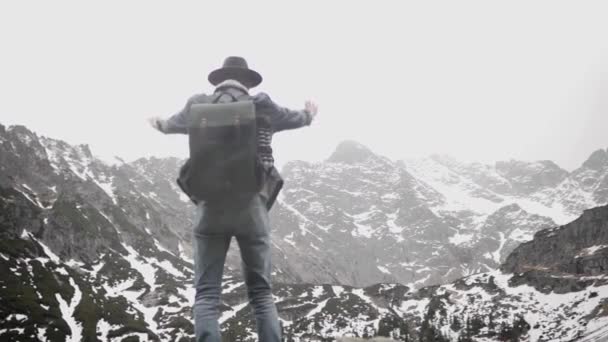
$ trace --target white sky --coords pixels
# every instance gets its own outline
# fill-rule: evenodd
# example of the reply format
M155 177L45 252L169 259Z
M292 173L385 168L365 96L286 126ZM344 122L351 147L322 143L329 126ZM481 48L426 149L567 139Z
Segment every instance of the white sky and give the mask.
M352 138L393 159L445 153L460 159L487 162L512 158L527 160L550 159L570 170L578 166L594 150L608 147L608 3L599 1L444 1L316 1L196 2L166 1L18 1L0 3L0 122L4 124L24 124L38 133L75 144L88 142L95 155L118 155L129 161L142 156L187 156L187 138L183 135L163 135L149 127L145 119L151 116L167 117L181 108L193 93L213 91L206 75L229 55L242 55L265 79L254 91L267 91L278 104L299 109L308 98L318 101L320 112L312 127L275 134L274 147L279 165L294 159L317 161L329 156L339 141Z

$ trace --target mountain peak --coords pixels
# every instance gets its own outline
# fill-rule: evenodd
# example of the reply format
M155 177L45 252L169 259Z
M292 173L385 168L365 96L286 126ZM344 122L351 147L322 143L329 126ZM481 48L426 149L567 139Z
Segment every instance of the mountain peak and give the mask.
M10 125L6 130L8 134L13 136L16 139L28 145L33 141L39 140L36 134L23 125Z
M31 131L25 126L20 124L17 124L13 125L9 125L8 128L9 131L13 131L23 133L31 133Z
M449 167L450 166L459 165L461 161L459 161L450 155L445 153L433 153L428 157L432 160L438 163Z
M338 144L338 145L332 154L328 159L329 162L344 163L352 164L367 161L370 157L374 157L375 155L369 148L353 140L345 140Z
M591 154L587 160L583 163L583 167L595 170L601 170L608 166L608 150L598 149Z
M88 144L81 144L77 145L77 147L84 155L84 156L88 158L92 158L93 157L92 153Z

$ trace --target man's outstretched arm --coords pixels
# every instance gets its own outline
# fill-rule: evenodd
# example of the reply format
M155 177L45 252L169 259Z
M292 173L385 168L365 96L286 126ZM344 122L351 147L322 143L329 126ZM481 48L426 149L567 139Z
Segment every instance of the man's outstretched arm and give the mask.
M317 105L310 101L307 101L303 110L292 110L288 108L280 106L271 100L269 96L265 93L256 94L256 101L261 110L270 114L271 124L275 132L290 129L300 128L301 127L310 125L317 113L318 109Z
M156 129L165 134L173 134L177 133L186 134L188 133L189 119L189 110L194 98L190 98L187 102L184 108L167 119L164 119L156 117L150 118L148 120L151 125Z

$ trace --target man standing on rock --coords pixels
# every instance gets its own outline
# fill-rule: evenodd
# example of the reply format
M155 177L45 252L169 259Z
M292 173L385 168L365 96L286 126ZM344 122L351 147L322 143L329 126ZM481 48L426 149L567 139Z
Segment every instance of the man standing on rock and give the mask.
M216 87L212 95L200 94L192 96L181 111L167 119L153 118L148 120L154 128L165 134L181 133L190 135L191 160L193 160L193 132L201 125L214 126L196 116L197 110L209 113L227 106L207 106L204 104L236 103L243 112L248 100L256 115L255 140L256 167L261 170L260 184L253 195L245 193L235 196L225 196L217 200L212 199L202 200L188 191L178 179L180 186L197 205L196 221L194 228L194 259L196 296L193 310L194 314L196 341L221 342L218 307L220 300L222 275L226 255L232 236L236 237L240 251L244 276L248 291L249 302L254 309L258 339L263 342L282 341L278 316L271 289L271 268L270 229L268 212L282 187L283 181L274 165L271 144L272 134L281 131L310 125L317 113L317 105L307 100L304 110L291 110L275 104L266 93L261 93L251 96L248 91L262 82L262 76L249 68L246 61L241 57L232 56L225 59L223 66L207 75L209 82ZM185 165L180 172L180 176L192 171ZM240 123L238 116L234 121Z

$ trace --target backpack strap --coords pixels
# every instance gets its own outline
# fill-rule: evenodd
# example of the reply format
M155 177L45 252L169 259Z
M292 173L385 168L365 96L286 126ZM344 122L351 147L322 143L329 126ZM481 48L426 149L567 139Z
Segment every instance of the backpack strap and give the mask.
M238 101L237 99L234 95L229 92L223 91L221 91L216 93L217 94L215 98L212 102L213 104L218 103L219 99L224 95L228 95L232 98L232 102L234 102Z

